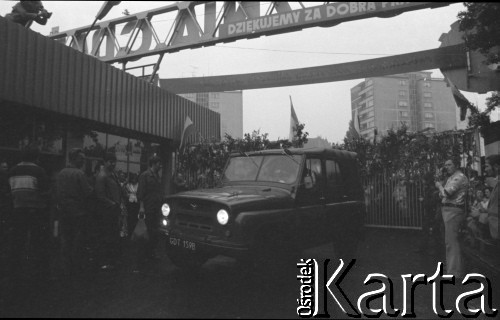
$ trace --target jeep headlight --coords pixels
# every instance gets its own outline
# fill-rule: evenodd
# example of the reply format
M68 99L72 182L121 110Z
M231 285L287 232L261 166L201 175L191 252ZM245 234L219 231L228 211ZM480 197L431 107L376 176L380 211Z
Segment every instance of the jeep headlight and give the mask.
M229 215L227 211L223 209L222 209L217 212L217 221L222 225L226 225L228 223L229 219Z
M165 217L169 216L170 212L170 206L166 203L164 203L161 208L162 213Z

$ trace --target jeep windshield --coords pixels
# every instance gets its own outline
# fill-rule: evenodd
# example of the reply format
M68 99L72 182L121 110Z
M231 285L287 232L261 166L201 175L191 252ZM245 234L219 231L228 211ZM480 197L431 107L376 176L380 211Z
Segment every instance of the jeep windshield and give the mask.
M285 154L277 155L246 155L231 157L224 173L223 179L225 182L246 181L269 182L275 182L287 184L293 184L297 179L301 161L301 155L291 155Z

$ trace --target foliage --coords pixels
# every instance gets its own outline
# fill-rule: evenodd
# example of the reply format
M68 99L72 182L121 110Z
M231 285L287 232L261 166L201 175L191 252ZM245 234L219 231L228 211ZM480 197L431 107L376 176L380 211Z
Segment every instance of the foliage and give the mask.
M268 138L268 133L260 134L259 130L255 130L250 134L248 133L244 134L244 139L236 139L227 134L225 136L225 141L222 142L227 144L227 149L229 153L236 152L245 152L261 150L266 149L270 142Z
M307 136L308 138L309 133L304 131L305 126L306 125L302 123L298 123L293 129L294 133L294 137L292 143L292 147L302 148L308 140Z
M458 16L460 25L459 30L465 33L464 39L470 50L477 50L482 54L486 56L486 64L500 63L500 56L499 52L500 44L500 15L500 4L492 2L465 2L466 11L459 12ZM492 110L500 105L499 91L495 91L486 101L486 110L480 112L476 106L470 104L471 115L469 117L469 128L483 128L490 123L489 116Z
M438 133L424 132L409 132L405 125L400 128L388 130L386 134L379 138L377 144L358 136L344 137L344 143L333 147L358 153L358 159L361 169L362 176L366 176L381 173L388 174L409 180L423 179L430 174L434 175L447 159L453 158L457 159L466 158L466 167L470 167L473 161L475 147L473 134L472 130L451 131Z
M359 135L356 130L354 126L354 123L352 119L349 121L348 130L346 133L346 138L349 139L353 139L359 136Z
M469 103L469 108L471 111L469 118L468 117L469 122L468 127L471 128L480 128L478 129L484 128L490 124L490 113L496 108L500 106L500 91L495 91L497 92L492 92L492 95L486 99L486 106L485 110L481 112L475 105Z
M460 21L460 31L465 32L465 40L469 48L473 50L477 50L481 53L487 56L487 63L500 63L500 55L496 52L490 52L491 49L500 45L500 20L497 18L500 17L500 4L492 2L465 2L464 4L468 11L459 12L458 17Z
M308 132L304 131L305 124L299 124L294 128L295 136L292 142L287 139L278 140L272 143L268 138L268 133L261 134L259 130L244 134L243 139L235 138L227 134L221 142L214 139L206 139L198 143L190 145L180 154L178 158L176 171L181 173L186 180L187 189L207 188L216 186L222 173L228 158L231 153L242 153L267 149L298 147L302 147L307 141Z

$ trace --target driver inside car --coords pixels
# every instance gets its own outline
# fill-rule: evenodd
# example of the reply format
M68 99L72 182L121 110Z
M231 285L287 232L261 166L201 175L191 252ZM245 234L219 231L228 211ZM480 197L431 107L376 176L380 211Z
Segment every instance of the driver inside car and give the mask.
M295 177L294 174L289 172L289 171L282 168L275 169L274 176L278 182L283 183L289 183L293 182Z

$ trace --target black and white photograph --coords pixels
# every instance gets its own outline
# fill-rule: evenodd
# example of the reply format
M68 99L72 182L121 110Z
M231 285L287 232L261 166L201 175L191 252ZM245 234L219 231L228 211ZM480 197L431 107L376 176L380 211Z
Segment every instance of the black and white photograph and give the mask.
M500 263L498 231L500 154L500 4L493 2L280 2L228 1L0 1L0 318L39 318L352 319L500 319Z

